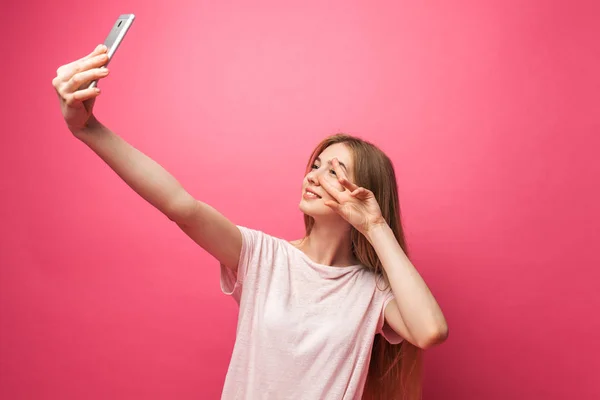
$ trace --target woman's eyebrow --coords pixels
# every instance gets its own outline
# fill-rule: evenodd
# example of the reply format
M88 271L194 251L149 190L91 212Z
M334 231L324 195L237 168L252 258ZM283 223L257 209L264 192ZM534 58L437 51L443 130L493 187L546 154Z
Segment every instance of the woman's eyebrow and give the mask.
M339 164L343 167L346 172L348 172L346 167L344 163L338 160ZM314 160L317 161L321 162L321 161L320 157L318 157ZM330 161L328 161L328 164L330 165L333 163Z

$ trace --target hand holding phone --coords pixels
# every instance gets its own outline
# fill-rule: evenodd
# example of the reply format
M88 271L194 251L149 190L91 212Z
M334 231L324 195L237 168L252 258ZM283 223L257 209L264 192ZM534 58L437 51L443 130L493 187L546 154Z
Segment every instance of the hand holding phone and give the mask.
M116 52L118 48L132 24L135 18L135 14L123 14L118 17L116 21L105 40L104 44L107 48L108 60L103 67L106 67ZM88 87L93 88L97 86L97 80L93 80Z
M51 81L60 101L61 110L66 123L72 132L80 131L88 127L93 118L93 108L96 97L100 94L100 90L96 87L98 80L106 77L109 73L107 66L134 20L134 14L123 14L118 18L105 41L104 46L98 45L90 54L61 66L57 70L57 76Z

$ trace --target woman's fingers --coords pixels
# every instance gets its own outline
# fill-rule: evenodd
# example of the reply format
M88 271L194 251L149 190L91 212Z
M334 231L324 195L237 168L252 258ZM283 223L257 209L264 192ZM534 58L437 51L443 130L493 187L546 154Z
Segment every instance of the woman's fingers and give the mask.
M359 187L353 183L349 181L346 174L341 167L337 158L334 158L332 162L333 167L337 177L340 183L344 187L350 191L354 191Z
M100 44L96 46L96 47L92 52L85 56L71 63L72 64L76 63L80 61L84 61L92 58L98 55L99 55L103 54L107 52L107 48L104 44Z
M102 45L98 45L92 52L85 56L66 64L62 65L57 69L56 73L57 77L62 77L66 75L66 71L72 69L75 64L79 63L95 56L101 54Z
M100 89L96 88L88 88L86 89L79 90L73 93L68 94L66 98L64 98L65 103L70 106L78 102L83 102L90 99L97 97L100 93Z
M108 54L104 51L99 51L96 50L87 56L68 64L62 66L57 69L57 79L63 82L69 81L75 74L91 69L97 68L105 64L108 60Z
M107 76L109 72L107 68L103 67L108 61L106 46L102 45L98 45L90 54L75 61L64 65L58 68L56 77L51 81L55 89L60 101L62 113L66 123L72 131L81 129L85 126L91 115L95 98L100 94L100 90L96 88L90 88L89 83Z
M65 82L73 78L76 74L100 67L104 65L108 60L107 54L100 54L88 59L79 61L79 62L72 65L71 68L67 69L62 77Z
M331 208L335 211L339 212L341 208L341 204L337 202L328 200L324 202L325 205Z
M59 97L71 106L74 100L79 100L79 95L74 96L84 84L88 83L94 80L104 78L109 74L109 70L106 68L96 68L76 74L66 81L58 77L54 78L53 84ZM86 91L81 95L86 97L96 92L93 88L81 88Z
M367 194L367 190L365 188L359 187L351 193L351 196L356 197L363 197Z
M321 186L329 195L330 196L338 202L342 201L341 200L341 196L342 192L331 184L332 183L328 182L326 178L321 175L318 175L317 178Z
M62 90L66 93L71 93L79 90L82 86L87 87L91 81L101 79L105 77L109 74L109 69L104 67L98 67L86 70L77 73L71 77L68 81L64 83Z

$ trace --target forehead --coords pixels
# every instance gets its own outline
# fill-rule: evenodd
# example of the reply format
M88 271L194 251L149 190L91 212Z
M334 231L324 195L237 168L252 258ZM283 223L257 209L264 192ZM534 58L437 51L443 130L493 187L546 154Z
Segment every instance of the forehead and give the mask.
M352 168L353 160L352 154L350 150L347 146L342 143L337 143L328 147L321 152L318 156L322 162L326 163L330 161L334 158L337 158L340 162L344 163L349 170Z

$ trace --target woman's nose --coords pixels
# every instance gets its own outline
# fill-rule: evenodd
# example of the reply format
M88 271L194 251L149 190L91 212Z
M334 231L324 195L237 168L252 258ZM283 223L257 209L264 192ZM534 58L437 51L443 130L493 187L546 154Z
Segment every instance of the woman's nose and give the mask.
M307 176L308 181L312 184L318 187L319 183L317 176L318 170L314 170L314 168Z

